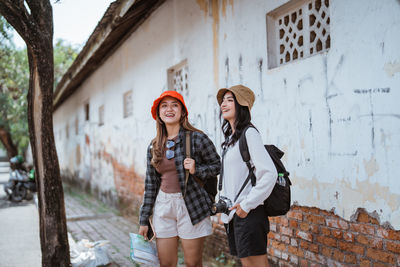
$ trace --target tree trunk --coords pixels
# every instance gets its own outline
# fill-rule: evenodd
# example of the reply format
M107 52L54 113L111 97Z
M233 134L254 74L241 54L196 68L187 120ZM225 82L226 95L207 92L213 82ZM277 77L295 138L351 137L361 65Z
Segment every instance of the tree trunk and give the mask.
M70 266L70 258L67 234L66 220L63 191L53 133L52 113L54 69L53 64L53 27L52 8L49 0L0 0L0 12L17 31L25 41L27 46L30 72L28 99L28 117L29 133L33 157L36 170L38 192L40 223L40 235L42 255L42 266L49 267L57 266L64 267ZM24 7L24 2L29 6L30 12Z
M9 159L17 155L18 154L18 150L12 140L11 135L8 130L1 126L0 127L0 140L6 150L8 159Z

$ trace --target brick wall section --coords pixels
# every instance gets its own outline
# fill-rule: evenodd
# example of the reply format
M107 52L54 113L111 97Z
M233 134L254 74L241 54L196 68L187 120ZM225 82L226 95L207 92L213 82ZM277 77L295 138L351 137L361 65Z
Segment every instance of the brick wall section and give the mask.
M355 221L348 221L343 219L331 212L315 208L293 206L291 210L286 216L274 217L270 218L270 232L268 236L268 253L271 260L279 266L371 266L400 266L400 231L391 230L380 225L378 220L372 217L362 209L359 209L357 217Z

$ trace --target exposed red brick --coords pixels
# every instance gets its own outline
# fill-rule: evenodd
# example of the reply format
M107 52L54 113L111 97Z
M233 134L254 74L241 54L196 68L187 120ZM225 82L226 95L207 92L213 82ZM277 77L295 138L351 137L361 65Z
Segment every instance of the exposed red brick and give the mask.
M275 223L275 224L279 224L280 222L280 218L278 217L270 217L268 218L270 223L270 224Z
M367 225L363 224L351 224L349 229L355 232L366 234L373 235L375 234L375 228L372 226Z
M345 257L345 261L346 263L355 264L357 263L357 259L355 255L353 254L347 254Z
M343 237L343 232L338 230L332 230L331 232L333 237L335 237L337 239L342 239Z
M286 246L285 244L274 240L270 240L270 245L275 249L277 249L281 251L285 251L286 250Z
M329 258L332 257L333 251L331 248L322 246L321 249L321 254Z
M330 267L346 267L349 265L345 264L344 264L340 262L331 260L332 259L328 259L327 261L327 265Z
M379 225L379 221L376 218L372 217L364 211L360 211L358 215L357 220L358 222L369 223Z
M322 236L318 236L317 238L317 242L318 242L325 245L332 247L337 247L337 240L333 238Z
M343 233L343 239L348 242L354 242L354 235L352 233L346 232L347 233Z
M272 232L269 232L268 236L266 237L269 239L281 240L280 239L280 235L276 233Z
M290 246L288 246L288 252L291 254L295 255L299 257L304 257L304 252L303 250L296 247Z
M300 261L300 266L303 267L308 267L308 261L303 259Z
M314 253L310 251L306 251L304 255L305 258L310 260L315 261L321 264L325 264L326 262L326 261L325 257L322 256Z
M377 238L369 237L362 235L357 235L356 237L356 241L361 244L366 245L366 246L378 249L382 249L383 247L383 242L381 239Z
M374 262L373 265L373 267L387 267L388 265L384 263Z
M298 222L294 220L289 220L289 227L294 228L298 228Z
M342 251L343 250L356 253L362 255L363 255L364 251L364 247L363 246L355 245L354 243L350 243L339 241L339 247Z
M395 255L391 253L385 252L383 251L370 248L369 249L368 247L366 256L374 260L387 263L394 264L396 261Z
M349 229L349 225L346 221L339 219L326 219L326 224L327 226L340 229L345 230Z
M292 210L294 211L289 211L286 216L290 219L293 219L301 221L303 220L303 216L301 212L297 211Z
M302 248L306 250L311 251L317 253L319 252L319 248L317 244L315 244L305 241L301 241L300 246Z
M310 224L306 222L301 222L299 226L300 230L305 231L310 231L314 233L319 233L318 226L316 225Z
M302 239L312 242L312 235L309 233L302 231L297 230L296 232L296 236Z
M335 249L334 248L332 255L332 259L336 260L337 261L343 262L345 257L345 255L342 251Z
M293 230L287 227L280 227L280 231L282 235L283 234L289 236L293 236Z
M289 222L287 218L283 217L281 217L280 224L281 226L285 226L285 227L289 226Z
M321 225L325 225L325 218L321 216L312 214L308 214L307 216L306 214L306 219L307 221L312 223Z
M360 262L360 267L370 267L371 263L370 261L366 259L362 259Z
M331 230L329 228L325 227L321 227L320 230L321 228L321 234L328 236L332 235L331 234Z
M400 231L390 230L388 230L381 228L379 230L378 228L377 235L380 237L388 239L400 241Z
M287 236L281 236L281 242L288 244L290 243L290 238Z
M395 242L387 241L386 244L386 249L392 252L396 253L400 255L400 244L399 242Z

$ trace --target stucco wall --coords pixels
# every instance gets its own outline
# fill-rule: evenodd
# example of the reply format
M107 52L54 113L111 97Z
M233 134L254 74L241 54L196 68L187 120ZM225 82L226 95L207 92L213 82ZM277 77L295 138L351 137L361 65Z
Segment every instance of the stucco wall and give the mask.
M396 103L399 98L400 76L400 2L395 0L360 0L354 1L330 0L330 26L331 44L330 51L272 69L268 69L266 23L266 14L288 1L219 1L204 1L172 0L166 2L145 21L104 64L100 66L54 114L54 126L60 165L64 174L77 175L82 181L88 181L106 199L129 196L134 191L138 197L143 191L146 147L155 134L154 123L149 111L153 100L167 87L167 69L187 58L189 73L189 89L184 96L189 108L189 119L207 133L218 146L222 142L215 95L217 88L243 83L254 90L257 97L252 113L254 123L262 134L264 142L276 144L286 152L284 159L293 183L293 201L305 206L314 206L327 210L334 209L336 214L348 220L361 207L370 212L376 211L381 223L388 222L396 229L400 229L400 164L396 164L400 146L400 109ZM133 116L123 119L123 93L129 90L133 92ZM98 127L98 109L101 104L105 106L105 124ZM84 101L90 101L90 121L84 122ZM79 134L75 136L75 118L79 117ZM67 121L69 125L69 139L65 138ZM130 175L132 179L123 178Z

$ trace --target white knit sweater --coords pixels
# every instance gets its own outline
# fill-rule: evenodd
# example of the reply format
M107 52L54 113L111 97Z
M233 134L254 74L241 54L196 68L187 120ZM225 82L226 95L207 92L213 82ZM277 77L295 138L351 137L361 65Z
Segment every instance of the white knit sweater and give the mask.
M247 213L251 210L262 204L265 199L270 195L277 179L277 171L271 158L264 147L261 136L256 129L250 127L246 132L246 138L252 165L255 166L256 185L253 187L250 180L237 199L238 200L232 204L240 203L241 208ZM249 171L240 154L239 145L239 140L232 146L228 147L224 158L223 183L221 195L227 197L233 202L237 194L242 186L248 175ZM228 223L232 218L236 210L232 210L229 215L221 214L221 219L223 223Z

